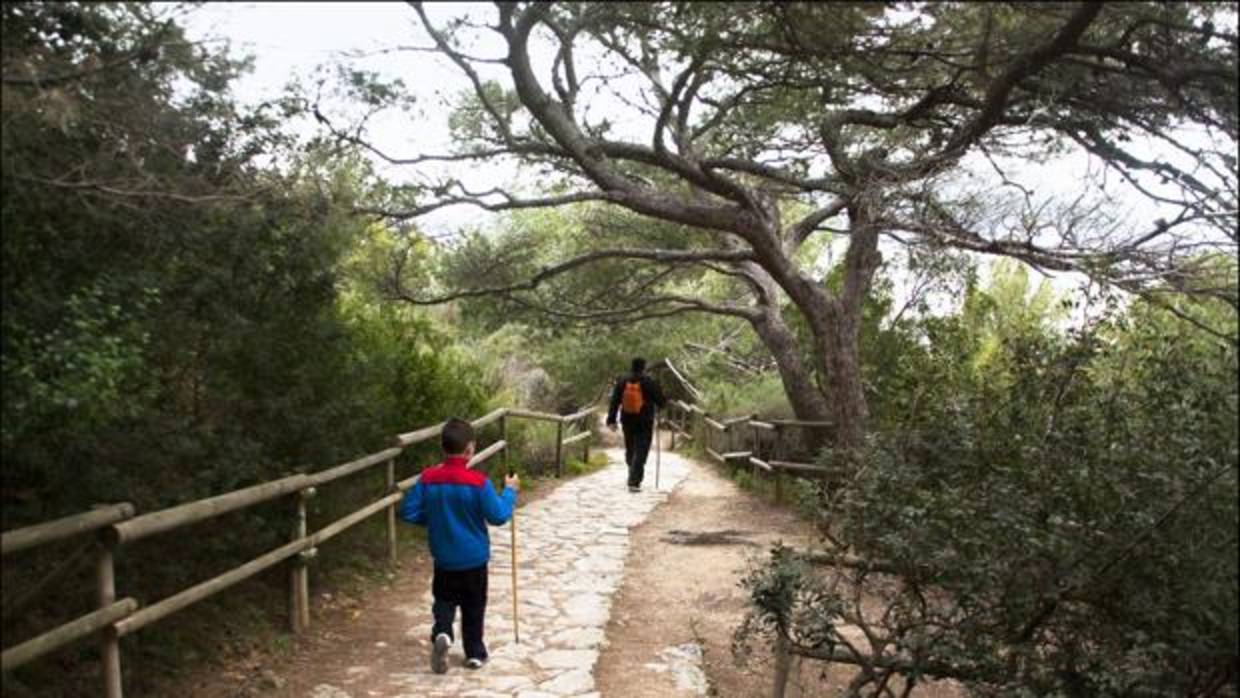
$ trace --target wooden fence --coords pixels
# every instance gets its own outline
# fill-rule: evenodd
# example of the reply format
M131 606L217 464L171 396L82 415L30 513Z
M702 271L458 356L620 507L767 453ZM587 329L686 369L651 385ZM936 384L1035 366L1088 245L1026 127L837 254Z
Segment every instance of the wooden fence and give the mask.
M774 476L777 501L783 499L785 476L831 477L841 474L831 468L811 463L793 461L790 447L792 430L829 430L834 426L832 422L778 419L759 419L757 414L724 419L714 418L699 406L680 401L671 401L669 405L666 421L671 432L671 447L675 448L676 438L695 440L711 458L723 463L740 460L752 466L754 478L764 475Z
M418 476L395 481L395 459L407 448L439 436L443 423L398 435L394 447L315 473L295 475L139 516L129 502L104 506L88 512L4 533L0 537L0 557L73 537L95 534L99 540L95 550L96 610L3 651L0 670L7 672L77 640L96 635L101 639L103 696L117 698L123 695L119 639L280 563L289 560L289 615L292 632L301 633L311 624L308 561L317 555L317 546L380 512L386 512L386 541L391 563L396 561L396 509L406 490L416 483ZM283 497L292 498L296 513L289 542L224 573L144 607L134 598L115 599L114 551L129 543ZM556 423L555 476L562 475L564 446L581 442L585 459L589 458L589 439L593 432L588 420L598 408L590 407L567 416L504 407L471 421L475 428L499 422L499 438L472 456L468 467L478 466L500 453L505 469L508 463L507 419L515 417ZM312 533L307 531L306 502L322 486L381 465L386 471L386 489L380 498ZM51 576L61 576L66 565L61 564L40 587L49 584Z

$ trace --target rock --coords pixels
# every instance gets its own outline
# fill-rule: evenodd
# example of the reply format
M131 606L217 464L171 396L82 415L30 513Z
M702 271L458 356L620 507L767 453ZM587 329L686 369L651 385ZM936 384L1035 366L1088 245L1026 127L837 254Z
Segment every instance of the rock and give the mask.
M708 681L701 668L702 648L695 642L665 648L658 654L663 663L650 663L643 665L649 669L659 672L669 673L675 681L677 689L697 695L707 695Z
M544 669L555 669L559 668L572 669L591 669L594 665L598 658L598 652L594 650L568 650L554 649L541 652L533 657L534 662Z
M529 678L525 676L515 676L486 676L484 682L487 688L493 690L503 692L509 696L515 691L533 686L533 681ZM488 663L488 670L495 669Z
M594 680L590 671L582 669L574 669L561 674L554 678L538 685L539 690L562 696L589 692L594 689Z
M586 593L575 596L565 603L563 611L573 625L584 626L601 626L606 623L608 616L607 601L600 595L593 593Z
M604 633L601 628L591 627L576 627L562 631L550 638L549 644L566 648L594 649L601 645L604 639Z
M309 698L352 698L350 694L342 689L328 684L319 684L314 687Z
M283 688L285 684L284 680L269 669L264 669L260 674L260 684L262 688L269 690L279 690Z

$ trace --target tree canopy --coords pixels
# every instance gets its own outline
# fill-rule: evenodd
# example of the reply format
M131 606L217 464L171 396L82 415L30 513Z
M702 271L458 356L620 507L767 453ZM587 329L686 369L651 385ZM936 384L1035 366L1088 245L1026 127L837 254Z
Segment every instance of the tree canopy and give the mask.
M562 308L567 313L604 317L661 310L723 312L747 319L776 358L790 402L801 416L836 420L842 445L860 444L868 411L858 372L858 316L882 257L879 241L932 250L953 249L1017 258L1040 269L1077 272L1142 295L1199 324L1165 294L1205 294L1237 305L1235 284L1217 288L1202 277L1205 252L1235 253L1236 38L1225 6L1192 3L895 5L658 3L499 4L485 23L466 16L438 26L416 2L414 8L434 47L470 79L474 89L455 119L460 146L450 153L389 154L366 139L365 131L324 121L337 136L397 165L511 159L546 176L541 191L512 185L477 192L462 178L448 178L364 209L392 218L414 218L445 206L468 204L498 211L595 203L680 227L679 246L656 247L646 239L599 227L589 249L509 284L457 283L459 294L499 293L515 298L547 278L602 260L629 259L632 267L693 265L732 277L743 300L724 306L652 286L646 303L600 309ZM1046 162L1071 155L1092 158L1102 165L1073 198L1031 190L1008 173L1016 161ZM826 231L848 239L838 289L796 256L807 241ZM1105 192L1107 172L1125 182L1126 196L1146 197L1165 214L1155 220L1125 220L1120 200ZM501 55L475 55L466 46L492 32L504 43ZM809 352L796 351L788 312L808 327Z

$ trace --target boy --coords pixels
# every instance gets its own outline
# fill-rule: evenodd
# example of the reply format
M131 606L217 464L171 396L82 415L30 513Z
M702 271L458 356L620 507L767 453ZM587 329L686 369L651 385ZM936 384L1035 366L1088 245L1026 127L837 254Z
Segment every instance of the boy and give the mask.
M433 616L431 666L435 673L447 672L447 652L453 642L453 626L457 606L461 608L463 644L468 668L477 670L486 662L488 654L483 639L490 547L487 524L501 525L511 518L519 488L519 477L507 475L503 494L498 496L485 474L466 467L475 449L474 429L469 422L453 417L445 423L441 436L445 462L423 471L417 483L407 493L400 507L401 518L407 522L427 526L434 565L432 589L433 599L432 610Z

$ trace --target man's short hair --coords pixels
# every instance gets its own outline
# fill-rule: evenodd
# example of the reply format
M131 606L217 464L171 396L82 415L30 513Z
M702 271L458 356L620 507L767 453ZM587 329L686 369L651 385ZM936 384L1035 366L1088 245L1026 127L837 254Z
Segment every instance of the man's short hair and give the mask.
M642 373L646 366L646 360L640 357L632 358L631 368L633 373Z
M444 453L450 455L463 454L471 443L475 440L474 428L470 422L454 417L446 421L441 434L441 442Z

